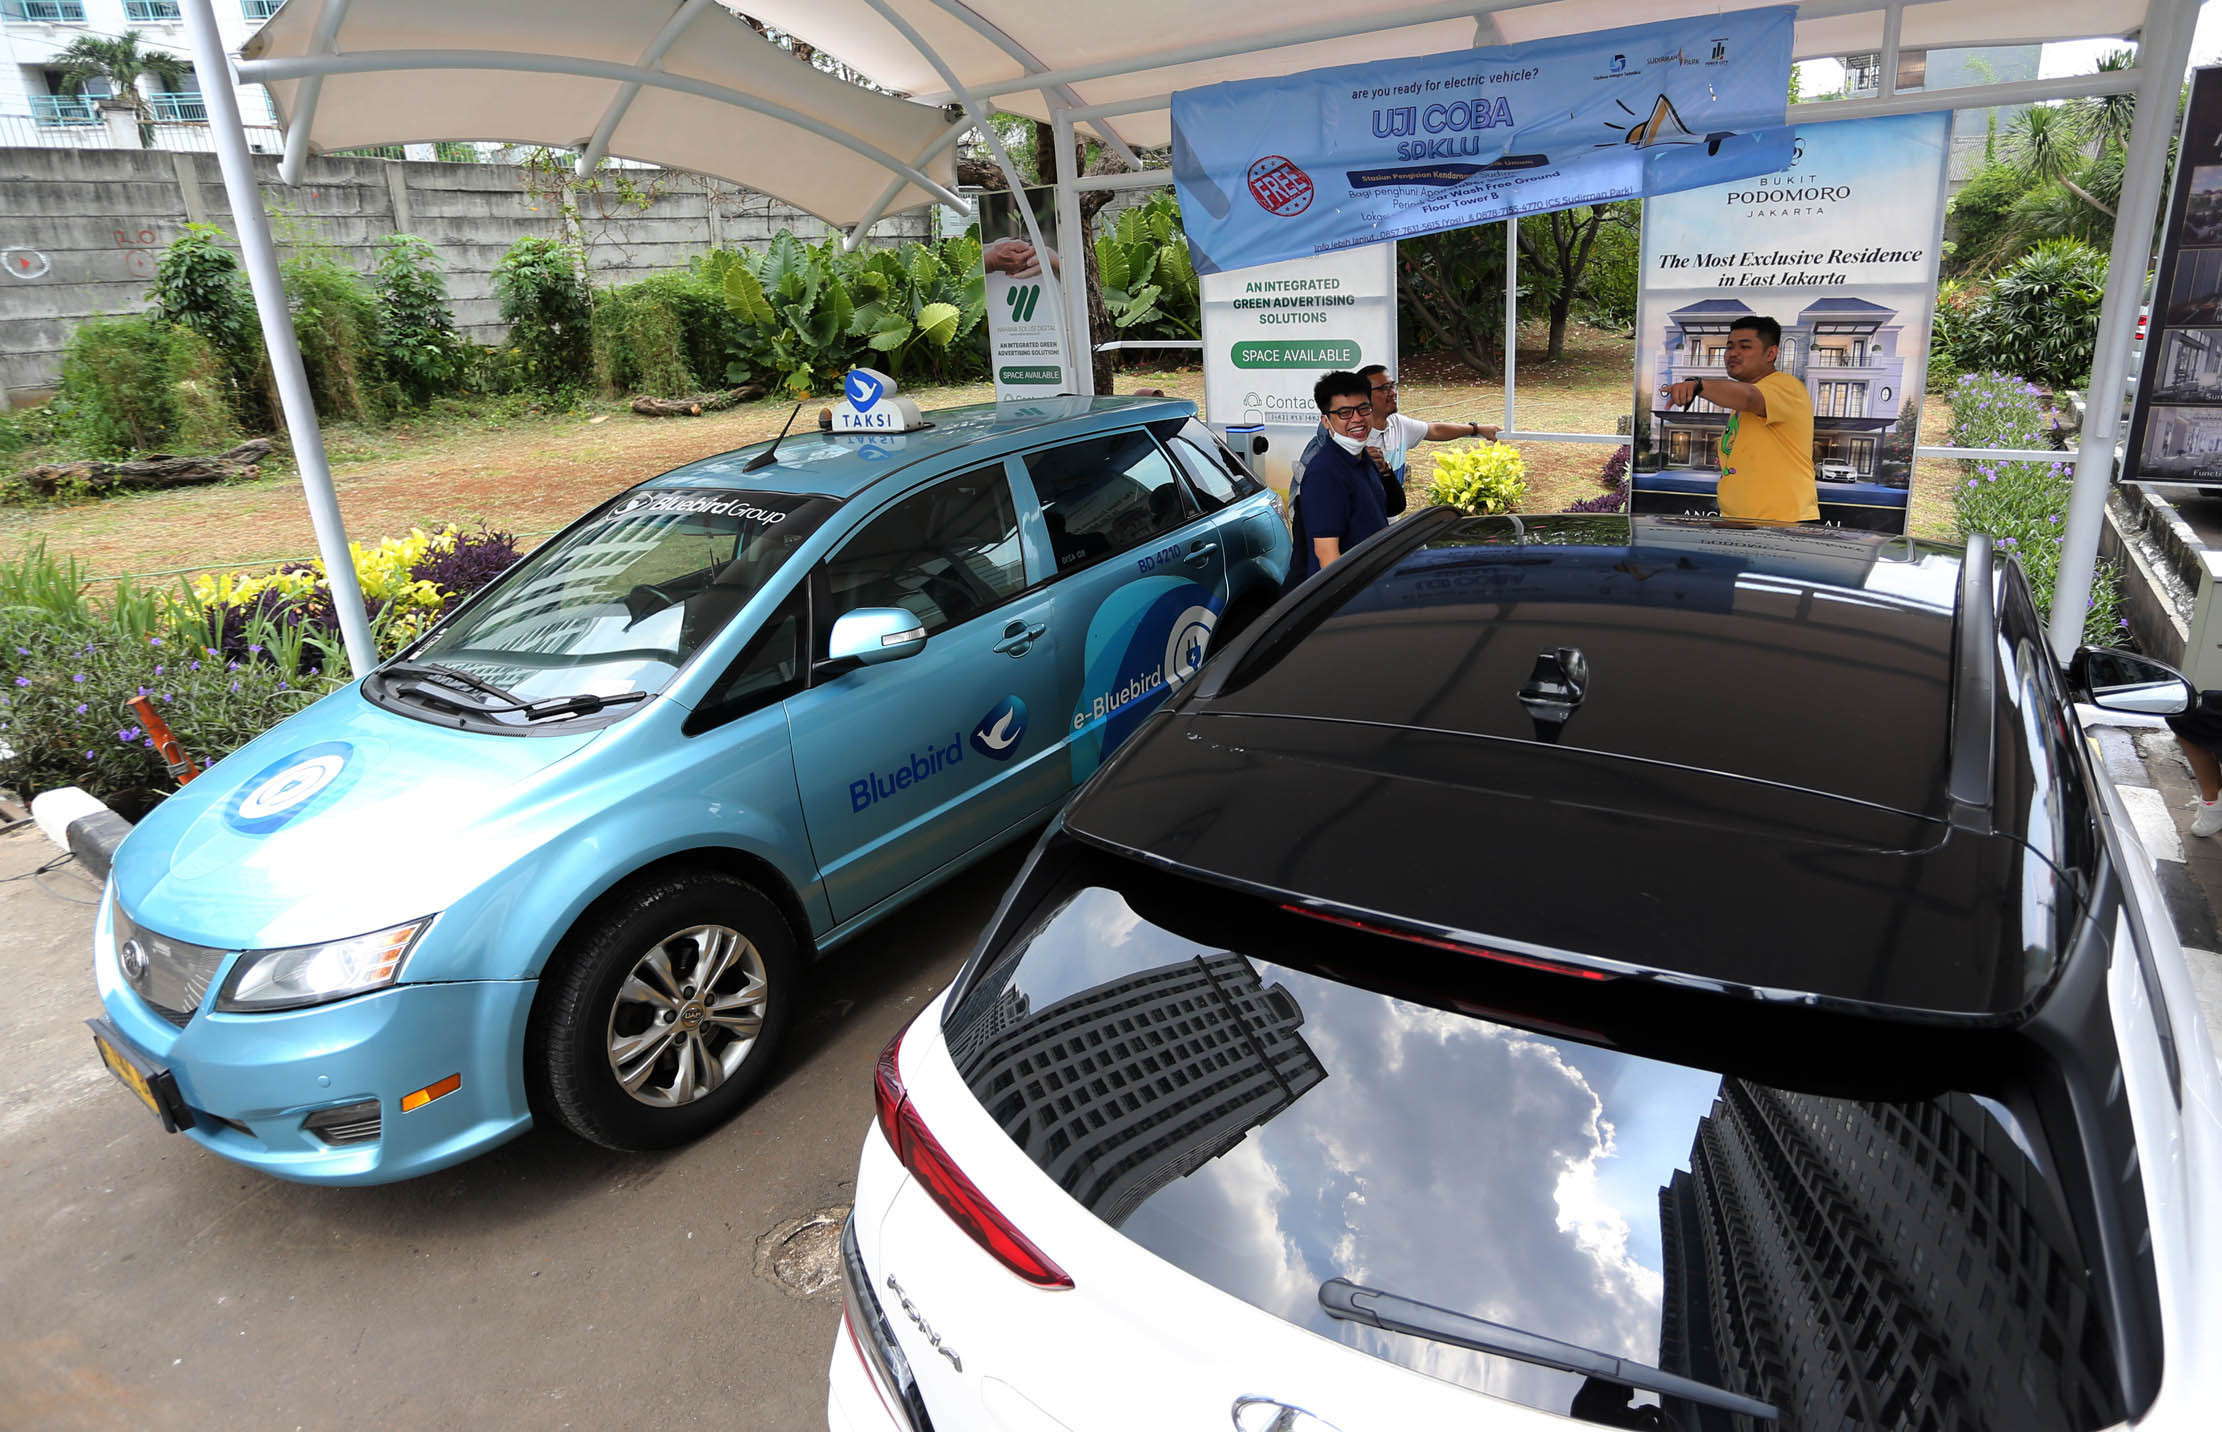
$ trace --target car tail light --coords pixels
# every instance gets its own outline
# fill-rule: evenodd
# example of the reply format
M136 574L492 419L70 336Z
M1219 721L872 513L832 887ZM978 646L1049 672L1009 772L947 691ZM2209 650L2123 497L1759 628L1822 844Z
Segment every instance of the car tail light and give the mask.
M874 1076L878 1126L901 1162L945 1213L984 1250L1028 1283L1047 1289L1070 1289L1074 1281L999 1211L961 1170L926 1127L900 1079L899 1056L903 1035L899 1033L880 1055Z
M1603 982L1617 977L1608 972L1502 951L1479 945L1429 936L1363 920L1284 902L1279 908L1285 912L1344 928L1544 973Z

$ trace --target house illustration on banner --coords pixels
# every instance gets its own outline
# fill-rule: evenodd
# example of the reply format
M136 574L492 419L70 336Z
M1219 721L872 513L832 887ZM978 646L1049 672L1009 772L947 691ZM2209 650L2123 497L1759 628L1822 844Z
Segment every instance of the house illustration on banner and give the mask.
M1877 483L1899 488L1908 486L1911 471L1903 460L1884 466L1883 439L1898 418L1904 395L1905 358L1898 352L1903 328L1894 309L1862 299L1842 295L1816 300L1783 325L1777 368L1804 381L1813 402L1815 476L1824 483ZM1732 323L1756 312L1739 299L1705 299L1672 311L1655 362L1656 375L1648 390L1657 404L1659 388L1691 378L1726 378L1724 355ZM1730 411L1699 398L1688 410L1654 406L1654 447L1662 470L1718 474L1720 442Z

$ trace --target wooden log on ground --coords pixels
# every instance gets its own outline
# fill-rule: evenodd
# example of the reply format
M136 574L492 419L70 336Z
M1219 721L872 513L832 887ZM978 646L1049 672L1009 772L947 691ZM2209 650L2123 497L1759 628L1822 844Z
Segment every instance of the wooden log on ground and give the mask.
M631 408L636 414L652 417L698 416L706 412L715 412L763 397L768 390L762 383L749 383L715 394L703 394L677 398L660 398L643 395L632 399Z
M185 456L158 454L122 462L91 460L37 466L17 474L15 482L37 496L54 496L67 489L99 496L116 490L143 490L209 483L230 478L258 476L260 463L277 447L271 438L256 438L214 456Z

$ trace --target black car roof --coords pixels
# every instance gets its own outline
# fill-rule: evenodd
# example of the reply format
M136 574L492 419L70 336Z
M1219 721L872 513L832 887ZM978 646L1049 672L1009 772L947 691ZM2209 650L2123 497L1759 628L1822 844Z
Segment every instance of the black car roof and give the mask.
M2074 842L2055 831L2001 830L1968 815L1964 786L1991 804L1989 765L1972 782L1954 750L1954 701L1975 705L1953 645L1963 563L1958 549L1871 534L1759 530L1699 521L1584 517L1464 521L1423 513L1408 535L1353 554L1338 587L1333 570L1180 695L1067 810L1074 834L1149 860L1396 931L1627 976L1943 1022L2012 1023L2036 1005L2083 910L2078 889L2056 868ZM1566 647L1587 657L1589 690L1554 742L1518 698L1541 653ZM1991 752L1990 685L1983 686L1982 758Z

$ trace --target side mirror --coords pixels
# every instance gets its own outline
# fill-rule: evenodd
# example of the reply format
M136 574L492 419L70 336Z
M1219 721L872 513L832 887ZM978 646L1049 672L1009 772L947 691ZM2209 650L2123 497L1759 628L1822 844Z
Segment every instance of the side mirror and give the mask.
M2148 657L2112 648L2084 647L2077 651L2070 668L2070 686L2076 696L2104 710L2162 716L2182 714L2190 710L2198 695L2187 678L2170 666Z
M836 662L853 660L863 665L873 665L914 656L925 648L928 636L919 616L901 607L865 608L851 610L836 619L829 635L828 660Z

